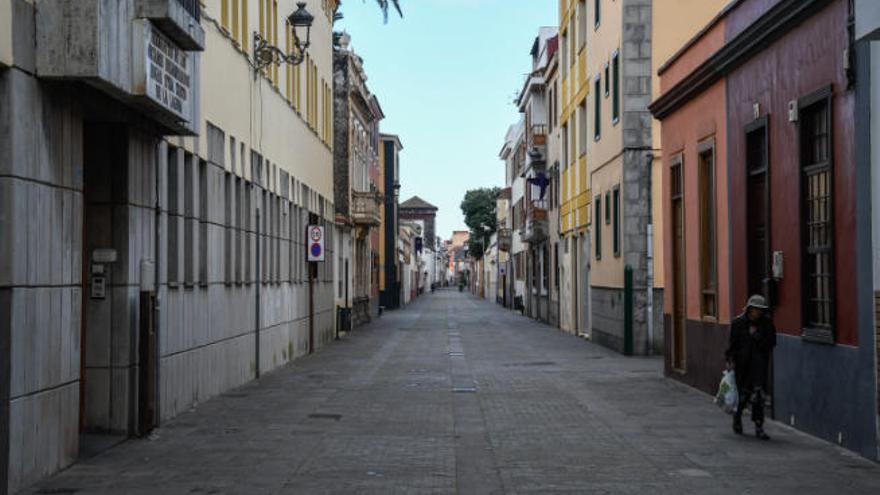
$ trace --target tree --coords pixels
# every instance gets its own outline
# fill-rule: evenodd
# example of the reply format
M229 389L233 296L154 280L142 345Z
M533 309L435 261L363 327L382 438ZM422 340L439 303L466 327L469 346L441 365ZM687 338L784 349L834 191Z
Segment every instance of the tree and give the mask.
M470 228L469 253L476 259L480 259L483 255L484 246L489 246L491 236L497 231L496 200L501 189L497 188L481 188L467 191L461 204L461 208L465 218L465 224Z
M403 16L402 11L400 5L399 0L376 0L379 6L383 13L386 23L388 18L388 11L391 4L402 18Z
M403 15L400 5L400 0L377 0L378 5L382 12L384 17L384 20L387 24L388 18L389 7L393 6L402 19ZM334 23L343 19L344 18L343 14L340 10L341 4L338 3L333 18ZM338 37L338 34L334 34L335 37Z

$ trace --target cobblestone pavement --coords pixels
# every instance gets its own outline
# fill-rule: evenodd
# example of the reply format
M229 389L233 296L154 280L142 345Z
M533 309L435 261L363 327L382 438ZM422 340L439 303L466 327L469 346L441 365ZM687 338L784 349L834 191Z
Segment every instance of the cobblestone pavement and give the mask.
M769 424L770 443L731 434L728 419L704 395L662 377L660 359L626 358L470 296L451 291L438 291L399 311L389 313L353 335L258 381L217 398L164 424L154 440L130 441L77 465L33 489L37 493L129 493L133 494L278 493L451 493L474 494L509 493L694 493L807 494L880 493L880 467L843 450L777 424Z

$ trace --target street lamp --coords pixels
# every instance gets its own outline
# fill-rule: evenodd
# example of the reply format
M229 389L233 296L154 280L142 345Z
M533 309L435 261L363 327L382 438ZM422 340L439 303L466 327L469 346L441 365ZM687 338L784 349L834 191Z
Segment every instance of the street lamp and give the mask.
M291 53L286 53L262 37L258 32L254 32L254 67L257 74L271 65L279 65L283 63L294 65L300 65L304 60L306 51L310 45L310 31L314 18L306 9L306 2L297 2L297 9L288 17L287 22L293 29L293 37L294 45Z

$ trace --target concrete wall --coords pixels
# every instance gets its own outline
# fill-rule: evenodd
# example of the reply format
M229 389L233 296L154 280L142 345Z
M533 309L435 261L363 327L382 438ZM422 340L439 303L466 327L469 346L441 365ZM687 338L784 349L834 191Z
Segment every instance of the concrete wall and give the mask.
M36 80L17 68L0 71L0 230L3 234L0 238L0 316L6 350L0 357L8 371L8 397L1 409L8 409L8 459L8 480L3 483L13 490L69 464L76 456L78 427L77 414L63 415L54 412L78 410L79 380L81 273L82 158L80 112L77 105L62 94L44 91ZM0 439L0 448L7 452L5 439Z
M213 396L308 352L308 289L302 233L310 211L328 226L333 214L331 141L315 134L279 88L262 77L254 84L247 47L236 43L213 15L220 3L210 2L202 23L207 32L207 49L198 68L203 73L201 138L162 138L145 116L99 90L68 82L47 85L35 78L34 21L32 4L24 0L0 0L0 26L14 26L15 30L0 29L0 67L0 85L0 281L0 466L1 492L14 491L67 466L77 458L81 399L85 405L85 426L91 431L131 434L137 417L137 331L140 319L138 300L141 261L157 261L159 303L159 418L161 422ZM334 229L328 228L328 262L321 266L315 288L315 343L319 348L333 338L335 327L334 297L337 273ZM98 248L115 248L119 259L110 265L106 299L87 298L90 287L82 278L85 258ZM330 24L317 1L309 2L316 19L312 32L312 57L320 78L330 82ZM284 0L278 8L293 10L294 2ZM253 27L257 23L256 2L251 2ZM255 272L258 247L263 269Z

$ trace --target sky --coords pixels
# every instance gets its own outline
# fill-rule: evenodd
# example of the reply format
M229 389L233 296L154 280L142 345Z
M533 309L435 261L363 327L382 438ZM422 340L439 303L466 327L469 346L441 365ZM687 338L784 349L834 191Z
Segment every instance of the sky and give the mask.
M391 13L386 25L375 0L343 0L341 10L345 18L336 24L335 30L345 30L351 37L351 48L363 58L368 88L378 97L386 117L381 124L381 132L399 135L404 148L401 154L401 203L415 194L438 207L436 230L438 237L448 240L453 230L466 230L459 203L467 190L480 187L504 186L504 166L498 156L508 127L518 121L519 115L513 101L531 67L530 49L540 27L558 25L558 0L401 0L404 18Z

